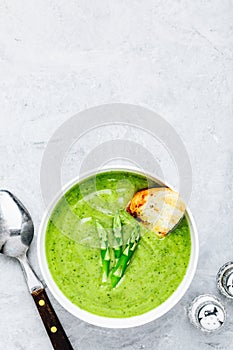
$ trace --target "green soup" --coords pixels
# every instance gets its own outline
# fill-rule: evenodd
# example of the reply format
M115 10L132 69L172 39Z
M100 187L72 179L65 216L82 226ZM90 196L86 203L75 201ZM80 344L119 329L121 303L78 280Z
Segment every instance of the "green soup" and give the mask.
M120 210L123 227L124 242L126 241L136 221L124 210L134 193L140 189L159 186L142 175L124 171L112 171L98 174L88 178L75 185L64 195L55 208L51 216L47 227L45 244L48 266L54 280L62 292L72 303L85 310L101 316L120 318L139 315L155 308L165 301L177 288L181 282L186 272L190 256L191 244L190 233L187 219L184 217L177 227L165 239L160 239L152 232L146 230L144 226L140 224L142 237L122 280L116 288L112 289L110 283L103 284L101 280L101 264L99 243L94 221L98 219L110 234L114 214L116 210Z

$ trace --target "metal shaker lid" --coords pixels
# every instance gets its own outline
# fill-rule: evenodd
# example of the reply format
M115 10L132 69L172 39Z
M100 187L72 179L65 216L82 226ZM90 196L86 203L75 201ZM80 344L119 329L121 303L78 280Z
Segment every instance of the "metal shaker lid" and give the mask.
M226 312L224 307L220 300L213 295L205 294L206 295L201 295L195 298L191 303L188 309L188 314L190 321L196 328L200 329L204 332L210 333L219 330L223 325L226 319Z
M217 287L222 294L229 298L233 299L233 262L231 261L226 263L219 269L216 279L217 285Z

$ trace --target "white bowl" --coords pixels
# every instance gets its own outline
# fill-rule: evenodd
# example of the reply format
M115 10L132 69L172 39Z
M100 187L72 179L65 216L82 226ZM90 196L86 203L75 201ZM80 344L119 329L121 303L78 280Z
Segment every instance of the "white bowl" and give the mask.
M49 206L43 218L39 229L38 242L38 253L39 263L43 277L50 291L57 300L65 309L78 318L91 324L102 327L113 328L128 328L142 325L157 319L166 313L178 303L189 287L194 276L198 260L198 254L199 250L197 229L193 218L188 208L187 207L185 215L189 224L191 239L191 253L188 267L185 275L181 283L175 291L167 300L157 307L152 310L141 315L125 318L111 318L95 315L83 310L69 300L61 291L53 279L48 267L45 248L45 237L47 224L53 210L57 203L64 194L69 189L74 185L88 177L97 173L109 171L120 170L132 172L139 174L145 175L145 173L133 168L117 167L119 168L105 168L100 171L93 171L80 178L75 178L62 188ZM146 173L146 177L150 178L159 184L171 187L153 176L153 175Z

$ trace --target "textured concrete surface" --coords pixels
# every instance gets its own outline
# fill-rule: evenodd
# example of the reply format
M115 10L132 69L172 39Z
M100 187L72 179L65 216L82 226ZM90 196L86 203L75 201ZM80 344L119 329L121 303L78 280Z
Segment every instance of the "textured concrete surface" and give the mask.
M226 326L220 333L207 336L197 331L188 323L185 311L187 305L194 296L207 292L216 294L215 275L219 267L228 260L233 259L233 242L232 235L233 214L232 132L233 128L232 107L233 72L232 58L233 54L233 2L228 0L198 1L173 0L157 1L53 1L8 1L0 0L0 148L1 162L0 181L1 187L10 189L19 196L31 212L37 230L44 210L40 184L40 169L43 153L50 138L58 127L76 113L86 108L104 103L121 102L136 104L152 109L165 118L182 138L190 157L193 171L192 194L190 206L195 217L200 237L200 258L196 275L190 288L180 303L161 319L136 329L122 330L100 329L80 321L65 311L51 296L51 300L66 330L75 349L90 350L124 349L128 350L151 349L164 350L181 349L226 350L233 349L233 303L222 298L227 307L228 317ZM13 261L0 256L0 315L0 348L6 350L51 349L50 344L27 289L19 266ZM71 148L63 164L63 178L64 182L77 175L80 167L91 148L108 140L122 137L122 127L109 127L105 130L92 130ZM124 129L124 136L142 142L155 153L157 161L170 183L176 175L175 169L161 144L157 148L148 135ZM30 259L39 276L35 238L30 253Z

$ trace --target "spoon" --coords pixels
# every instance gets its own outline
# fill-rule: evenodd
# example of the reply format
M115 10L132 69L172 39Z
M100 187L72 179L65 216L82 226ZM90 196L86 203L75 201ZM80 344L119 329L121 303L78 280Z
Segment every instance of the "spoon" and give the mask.
M0 190L0 253L10 257L18 259L23 270L29 290L33 298L45 327L54 349L57 350L73 350L68 338L51 304L42 284L30 266L27 257L27 252L34 235L34 226L30 214L20 201L11 193L5 190Z

